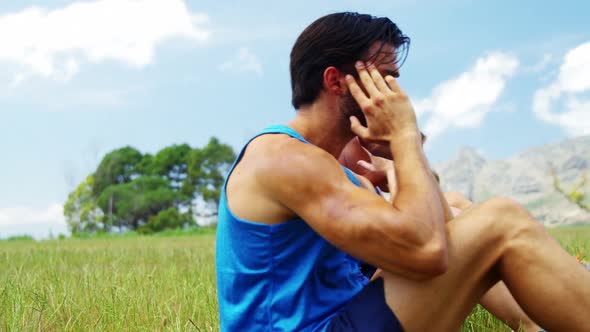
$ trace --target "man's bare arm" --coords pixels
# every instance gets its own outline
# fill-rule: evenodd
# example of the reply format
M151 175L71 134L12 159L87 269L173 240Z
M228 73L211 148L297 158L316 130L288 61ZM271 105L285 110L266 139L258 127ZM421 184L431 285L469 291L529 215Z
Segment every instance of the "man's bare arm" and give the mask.
M415 242L426 243L433 239L442 240L446 244L446 229L444 225L444 212L438 190L438 185L432 175L426 158L422 149L422 137L417 127L416 116L407 94L402 90L395 79L391 76L382 77L377 68L372 64L366 67L361 63L357 63L357 71L364 90L357 83L352 75L347 75L346 80L351 94L359 105L365 116L367 127L362 126L359 120L355 117L351 117L351 130L365 142L388 142L392 155L396 156L395 169L398 191L392 202L393 206L399 210L412 216L419 216L411 235L416 236Z
M266 167L257 171L259 182L263 184L265 193L302 218L319 234L332 244L359 259L380 268L414 279L426 279L443 273L446 268L446 239L433 237L426 241L419 240L423 234L417 235L417 228L423 227L421 223L422 214L416 215L413 210L404 211L390 204L374 193L354 185L348 178L336 160L330 155L321 149L298 142L286 141L272 147L282 154L267 153Z

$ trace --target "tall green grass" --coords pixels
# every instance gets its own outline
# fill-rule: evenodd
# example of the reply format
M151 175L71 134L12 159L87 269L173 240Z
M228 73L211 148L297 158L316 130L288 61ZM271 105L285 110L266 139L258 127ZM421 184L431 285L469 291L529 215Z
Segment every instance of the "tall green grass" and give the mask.
M28 240L0 241L0 331L168 331L216 331L219 325L216 299L214 265L214 233L206 230L189 236L173 232L164 236L104 236L97 238L75 238L37 242ZM590 254L590 226L551 230L574 255L581 251L586 255ZM476 308L464 325L463 331L510 331L502 323L496 320L481 308Z
M198 236L166 237L132 237L93 239L74 239L37 242L0 242L0 330L11 331L39 330L44 331L128 331L179 330L212 331L217 329L218 321L214 273L213 250L214 234L206 234Z

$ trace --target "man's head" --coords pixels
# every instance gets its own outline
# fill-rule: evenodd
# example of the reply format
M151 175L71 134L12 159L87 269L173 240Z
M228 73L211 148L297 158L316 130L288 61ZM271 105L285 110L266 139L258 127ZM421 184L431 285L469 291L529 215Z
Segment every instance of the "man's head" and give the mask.
M292 104L297 109L315 102L324 88L325 70L331 67L342 74L351 74L358 77L353 64L358 60L362 60L376 64L385 63L389 65L388 73L398 77L397 70L405 58L410 41L391 20L363 14L346 12L332 14L322 17L314 22L304 30L295 43L291 53L290 67L292 91ZM356 115L360 111L353 98L345 95L340 102L340 108L348 115Z

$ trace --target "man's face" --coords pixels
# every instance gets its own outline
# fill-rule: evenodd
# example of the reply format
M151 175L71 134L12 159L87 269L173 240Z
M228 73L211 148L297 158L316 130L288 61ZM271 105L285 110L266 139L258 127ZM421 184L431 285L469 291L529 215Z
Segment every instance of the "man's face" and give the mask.
M381 74L384 77L388 75L395 77L399 77L399 74L396 62L398 55L394 46L390 44L383 44L379 42L375 42L369 49L368 53L369 55L365 61L370 61L374 63ZM346 120L351 116L357 117L363 126L367 125L365 117L360 107L349 91L347 91L345 95L340 99L340 104L339 106L341 113ZM356 77L360 87L366 92L364 87L358 78L358 75L353 75Z

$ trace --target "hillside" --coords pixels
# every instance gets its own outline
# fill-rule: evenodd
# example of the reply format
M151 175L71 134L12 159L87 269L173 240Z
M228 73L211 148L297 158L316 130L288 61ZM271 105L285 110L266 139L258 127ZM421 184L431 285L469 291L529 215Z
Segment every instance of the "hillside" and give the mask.
M551 169L555 171L564 188L569 189L581 181L582 176L588 172L590 161L590 135L567 140L559 143L536 147L524 151L506 160L487 160L474 149L469 147L462 148L453 159L435 166L435 170L440 173L443 190L447 191L451 190L461 192L476 202L481 202L495 195L500 195L512 197L523 204L531 211L533 215L546 225L551 226L590 222L590 213L581 209L576 205L568 201L554 189ZM587 182L583 189L585 193L590 193L590 186Z

